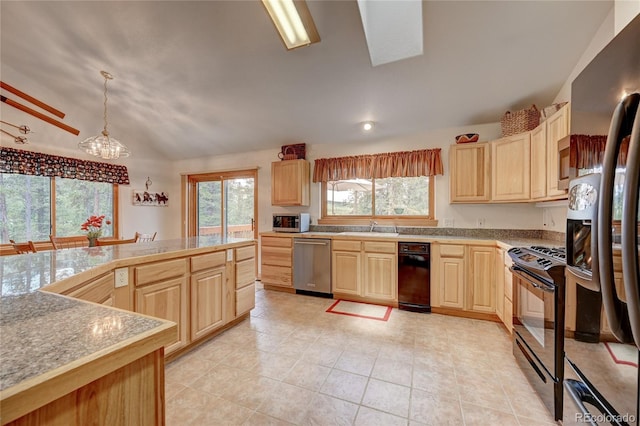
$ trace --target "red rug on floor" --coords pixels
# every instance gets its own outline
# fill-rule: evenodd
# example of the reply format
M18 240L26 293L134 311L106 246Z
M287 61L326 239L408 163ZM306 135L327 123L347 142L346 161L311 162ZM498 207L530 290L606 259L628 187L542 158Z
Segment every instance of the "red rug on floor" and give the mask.
M604 344L612 358L615 363L618 364L633 366L633 367L638 368L638 352L635 346L616 343L605 342Z
M331 313L362 318L371 319L381 321L387 321L392 311L392 307L357 302L347 301L339 299L325 311Z

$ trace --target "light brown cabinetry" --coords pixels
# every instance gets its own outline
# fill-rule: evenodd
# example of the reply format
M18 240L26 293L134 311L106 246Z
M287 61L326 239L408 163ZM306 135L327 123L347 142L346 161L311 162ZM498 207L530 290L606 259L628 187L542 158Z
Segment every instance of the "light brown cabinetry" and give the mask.
M255 248L252 246L235 249L235 287L235 318L248 312L255 307Z
M271 236L261 236L261 280L264 285L281 287L293 289L293 276L292 272L293 256L293 238L286 236L281 237Z
M224 325L226 317L225 305L226 281L226 262L225 251L191 257L190 298L191 330L191 341L201 338Z
M530 162L531 166L530 175L530 191L531 199L536 199L545 198L547 194L547 137L546 139L547 123L543 122L530 133L531 141L531 147Z
M497 248L495 256L495 266L496 296L496 314L501 321L504 322L504 298L505 280L505 276L503 272L504 266L504 252L501 248Z
M468 282L468 299L467 309L476 312L494 313L496 306L496 290L494 277L495 275L495 251L494 247L480 246L468 246L468 263L469 267L467 276Z
M462 310L464 308L465 246L457 244L453 245L436 243L431 245L432 266L432 276L431 301L432 307L442 307Z
M397 304L397 243L386 241L369 241L335 240L332 243L332 273L333 293L338 297L369 301L374 303Z
M492 186L491 196L493 201L527 201L530 197L530 135L528 132L503 138L491 142Z
M566 197L567 191L558 188L559 172L560 168L558 150L558 141L569 134L570 124L570 104L567 104L546 120L547 158L547 197L556 198Z
M298 160L287 160L272 163L271 170L271 203L275 206L309 206L310 177L310 169L309 162L305 160L300 159Z
M187 345L189 341L188 318L188 282L186 277L181 277L161 281L154 284L149 284L135 289L135 312L136 312L172 321L178 325L178 332L176 340L172 342L165 347L165 354L169 354Z
M513 326L513 275L510 269L513 263L511 258L506 251L503 254L503 267L502 271L504 279L504 297L503 295L504 305L503 322L508 331L512 334ZM498 297L500 297L500 293L498 293Z
M450 163L450 203L460 202L464 203L475 202L488 202L491 198L491 174L490 147L488 143L474 143L468 144L451 145L449 153Z

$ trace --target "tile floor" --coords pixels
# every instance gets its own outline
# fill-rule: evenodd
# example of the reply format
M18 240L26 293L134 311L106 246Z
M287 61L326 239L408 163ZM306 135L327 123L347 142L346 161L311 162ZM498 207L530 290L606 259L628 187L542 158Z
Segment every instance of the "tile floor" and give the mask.
M496 323L432 314L418 314L394 309L387 322L345 316L325 312L333 300L257 289L255 308L248 319L166 366L166 417L168 425L392 425L550 425L553 420L516 365L511 353L511 342L505 330Z

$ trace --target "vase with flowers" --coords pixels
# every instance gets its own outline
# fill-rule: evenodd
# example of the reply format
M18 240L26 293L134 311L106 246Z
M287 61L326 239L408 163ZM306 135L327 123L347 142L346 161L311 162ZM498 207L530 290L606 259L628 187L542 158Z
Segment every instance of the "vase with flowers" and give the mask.
M91 247L96 246L96 242L98 238L102 236L102 230L103 222L107 225L111 224L111 221L105 219L105 215L95 216L97 215L93 215L88 218L86 222L81 225L81 230L86 231L86 235L89 241L89 246Z

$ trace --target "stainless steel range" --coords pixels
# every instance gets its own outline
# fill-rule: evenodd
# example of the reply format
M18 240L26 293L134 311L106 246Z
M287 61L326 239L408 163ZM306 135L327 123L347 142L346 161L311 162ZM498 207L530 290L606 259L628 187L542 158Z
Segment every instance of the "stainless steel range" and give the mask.
M514 263L512 267L514 304L513 311L514 336L513 351L515 358L531 384L556 420L562 419L563 400L564 356L565 276L566 256L564 248L532 246L528 247L512 248L508 252Z

